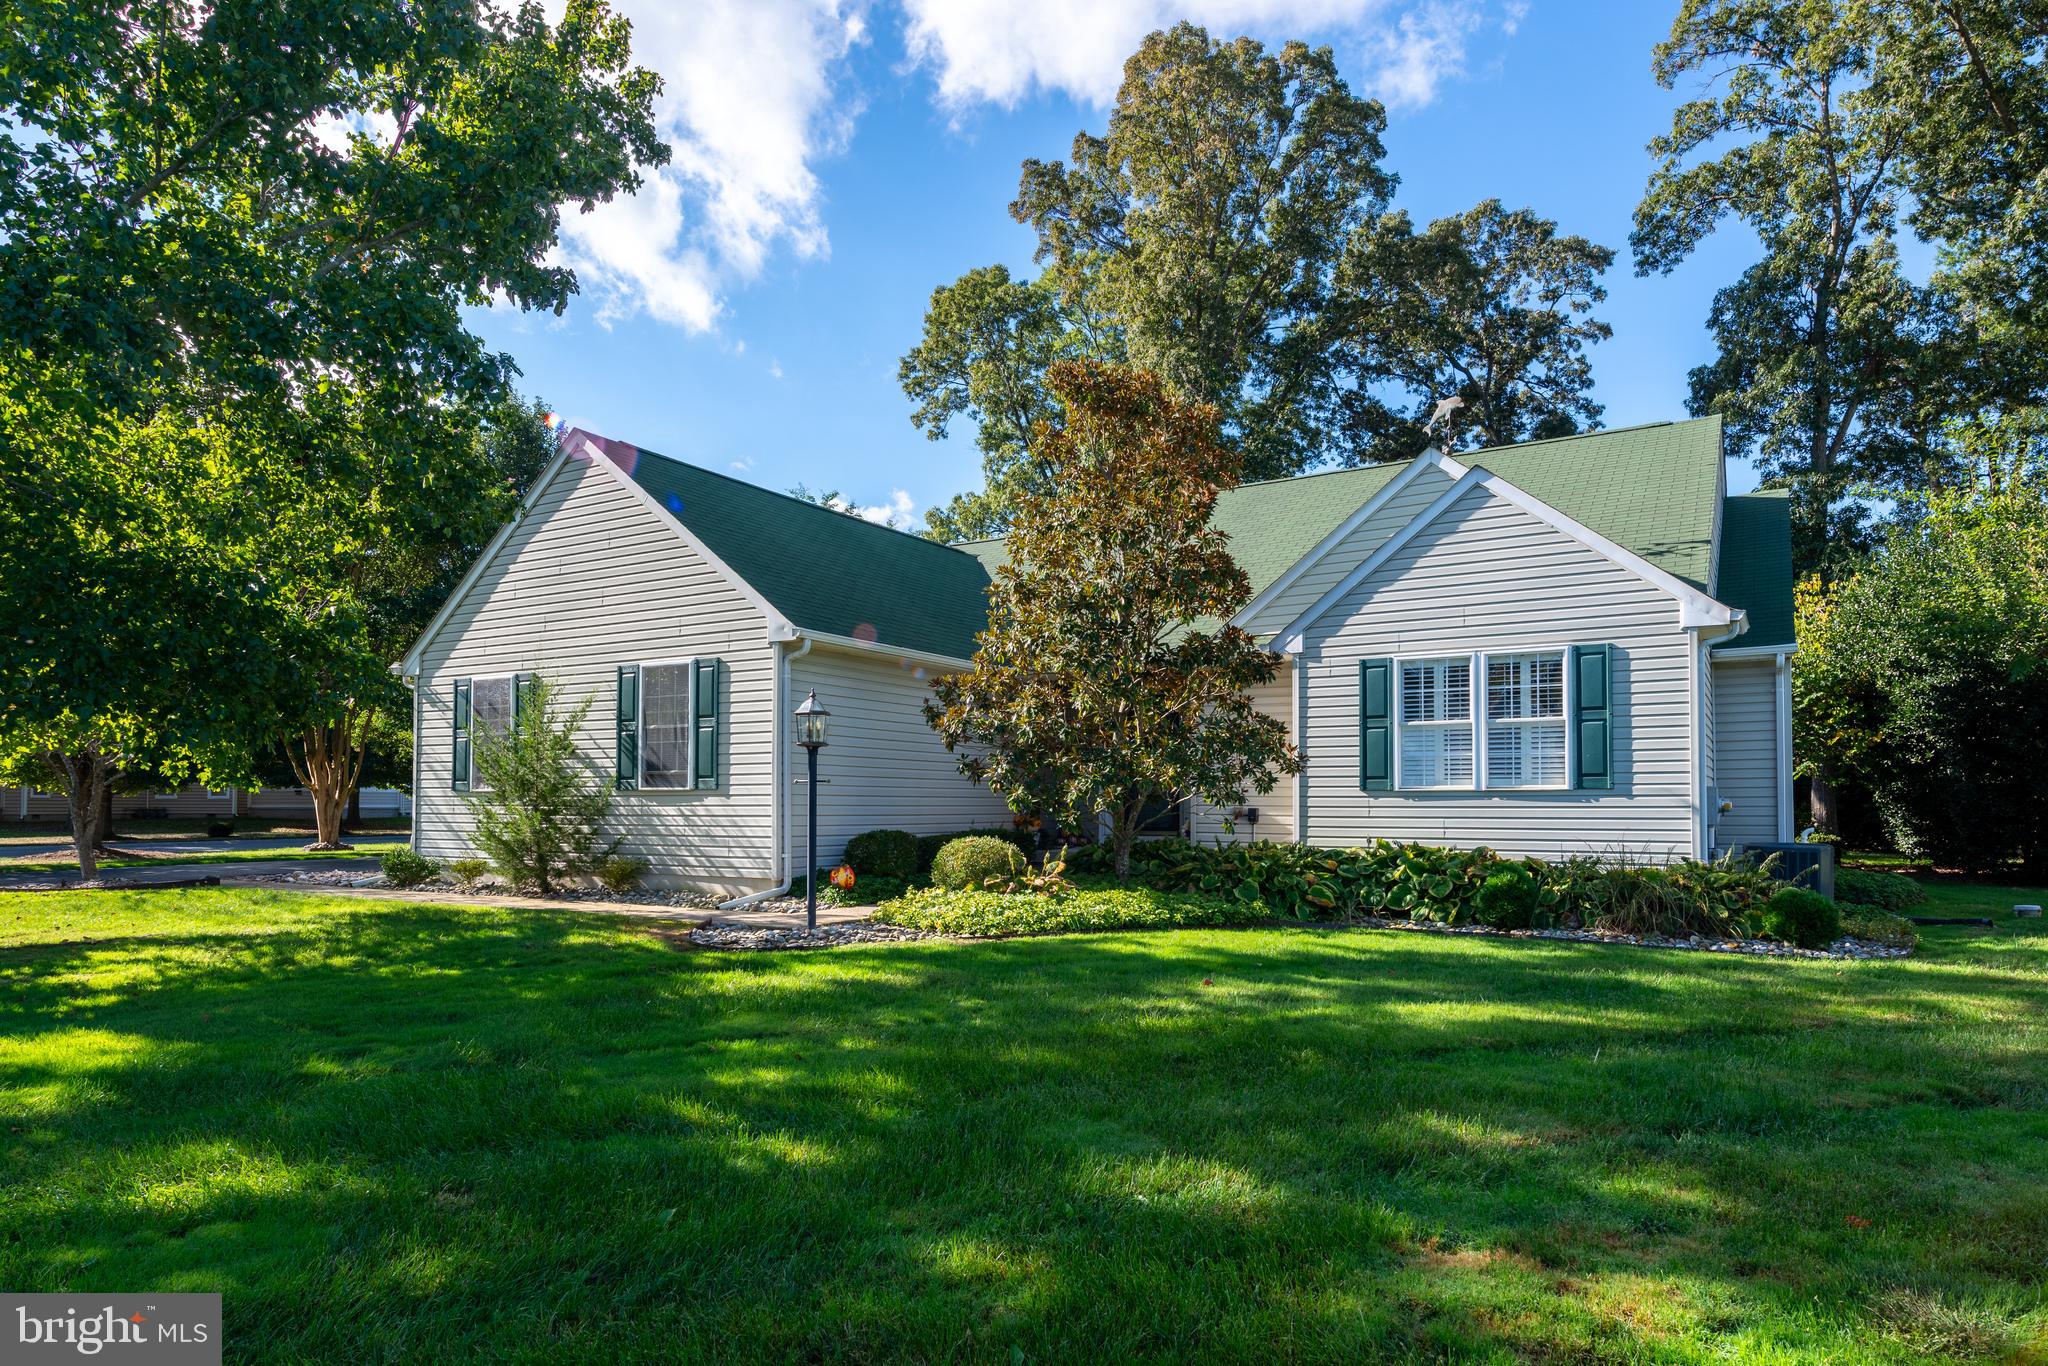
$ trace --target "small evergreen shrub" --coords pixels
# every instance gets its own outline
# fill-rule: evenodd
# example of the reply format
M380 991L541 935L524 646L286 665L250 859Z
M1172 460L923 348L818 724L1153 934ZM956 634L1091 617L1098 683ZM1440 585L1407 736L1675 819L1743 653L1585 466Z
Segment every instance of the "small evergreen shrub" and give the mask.
M932 868L940 850L956 839L979 836L1004 840L1017 848L1020 853L1028 857L1035 847L1036 833L1012 828L982 828L962 830L940 834L916 837L916 864L911 879L912 883L923 884L930 882Z
M974 936L999 936L1066 932L1246 925L1264 922L1269 916L1264 906L1225 898L1158 891L1140 886L1075 891L1055 896L1034 893L1006 894L984 890L919 889L881 905L874 915L876 922L941 933Z
M1836 873L1836 897L1838 902L1897 914L1924 903L1927 899L1927 892L1917 881L1899 874L1871 870L1842 868Z
M380 857L381 870L385 878L391 885L402 888L416 887L434 878L440 869L437 864L407 846L387 850Z
M1841 933L1840 913L1835 903L1821 894L1799 887L1783 887L1770 897L1763 910L1762 930L1770 937L1808 949L1822 949L1832 943Z
M882 877L906 882L916 874L918 863L918 841L916 836L902 830L882 829L860 833L847 841L843 855L844 862L852 867L858 877Z
M1496 929L1521 930L1537 927L1543 886L1534 872L1524 865L1510 864L1489 875L1480 885L1474 897L1474 916L1480 924Z
M1852 905L1840 907L1841 934L1856 940L1911 950L1918 945L1917 930L1910 921L1888 912Z
M820 900L837 908L869 905L896 898L904 894L909 886L904 879L885 876L857 876L855 885L850 888L842 888L828 883L821 888Z
M451 861L448 866L448 871L461 885L472 885L478 882L490 869L489 861L479 858L470 857Z
M213 839L225 839L235 837L235 825L230 821L212 821L206 827L206 837Z
M619 855L611 855L604 858L596 867L596 875L601 884L608 890L615 893L629 892L639 885L649 867L645 860Z
M580 751L575 738L595 700L590 696L565 713L552 706L553 689L536 677L519 703L515 725L503 734L479 727L473 739L475 765L486 789L463 797L475 818L474 841L509 885L548 895L568 877L598 870L611 851L599 849L599 828L611 804L615 783Z
M934 859L930 879L935 887L951 890L979 888L990 878L1007 879L1017 877L1028 864L1014 843L985 835L969 835L952 840L942 847Z

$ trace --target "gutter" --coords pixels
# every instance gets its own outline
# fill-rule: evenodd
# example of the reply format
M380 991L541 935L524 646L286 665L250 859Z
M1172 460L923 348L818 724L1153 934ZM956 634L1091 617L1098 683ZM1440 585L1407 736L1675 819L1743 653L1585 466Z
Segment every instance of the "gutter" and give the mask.
M789 665L808 654L814 642L810 636L804 636L797 650L786 652L779 649L773 688L772 712L774 740L771 753L771 782L773 790L771 805L772 833L771 837L772 861L782 874L779 884L768 890L744 895L721 903L717 909L721 911L735 911L756 903L787 895L793 882L793 873L784 850L786 824L784 813L786 783L784 779L784 744L779 736L788 690Z

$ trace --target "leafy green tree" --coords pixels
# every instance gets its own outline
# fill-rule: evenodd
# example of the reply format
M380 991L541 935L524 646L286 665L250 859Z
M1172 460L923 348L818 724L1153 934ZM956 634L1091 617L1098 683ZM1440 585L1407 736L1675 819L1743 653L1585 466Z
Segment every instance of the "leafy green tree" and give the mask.
M977 443L983 455L985 489L960 495L927 515L927 535L953 542L1003 534L1014 511L1030 499L1052 494L1049 472L1033 457L1029 446L1036 426L1057 416L1043 374L1056 359L1093 355L1096 349L1077 322L1070 322L1047 278L1014 281L1005 265L970 270L955 283L935 289L926 315L924 338L899 364L899 378L905 392L918 404L911 421L933 441L947 437L952 420L963 415L975 424Z
M1653 71L1667 89L1691 75L1707 77L1713 92L1682 104L1651 148L1659 163L1636 214L1632 239L1639 273L1670 272L1731 217L1756 234L1761 258L1715 296L1708 322L1717 356L1692 374L1689 408L1724 415L1731 449L1755 458L1766 478L1795 492L1795 559L1804 568L1832 569L1854 532L1855 514L1839 505L1854 481L1874 472L1873 446L1895 464L1897 435L1881 400L1906 378L1924 341L1915 331L1926 298L1899 271L1894 241L1897 213L1896 177L1909 131L1908 119L1869 88L1871 54L1886 35L1879 7L1822 0L1683 0L1669 38L1656 49Z
M1829 586L1812 583L1801 597L1800 640L1794 668L1795 739L1804 758L1857 778L1871 788L1888 831L1902 849L1946 865L1987 872L2018 858L2031 878L2048 875L2048 485L2037 472L1995 490L1983 485L1933 495L1923 521L1897 525L1868 567Z
M904 389L920 405L915 421L932 433L957 411L992 419L981 443L992 474L989 498L936 525L990 535L1016 514L1015 497L1045 492L1042 473L1028 464L1028 426L1048 414L1043 367L1065 355L1127 362L1155 371L1184 397L1216 406L1224 440L1241 453L1245 478L1297 473L1331 453L1333 404L1342 388L1334 276L1345 240L1384 210L1395 181L1381 166L1384 113L1379 103L1350 93L1329 50L1291 42L1273 53L1246 37L1221 43L1190 23L1149 35L1130 59L1105 135L1078 134L1068 161L1026 160L1011 215L1034 230L1042 276L1025 286L994 272L975 272L935 296L922 343L904 359Z
M536 677L521 700L514 725L506 732L479 731L474 740L475 765L484 790L464 796L474 818L473 841L507 883L546 895L557 889L567 877L594 871L611 850L600 845L600 828L612 801L614 784L579 748L576 737L595 700L590 696L564 713L554 706L551 687Z
M69 776L79 843L94 842L89 813L108 776L122 766L245 779L252 737L274 729L315 668L278 650L332 644L369 610L347 597L349 564L362 560L364 509L426 508L437 542L462 533L494 490L475 479L469 443L437 439L450 416L499 400L513 367L465 330L460 309L493 300L560 311L575 281L551 256L563 203L591 204L639 183L636 167L666 160L650 116L658 78L630 65L628 25L596 0L572 0L553 26L534 2L510 11L459 0L367 7L345 0L203 5L195 0L120 0L104 5L21 7L0 30L0 409L0 583L0 751L41 753Z
M1436 220L1418 234L1404 211L1392 214L1356 235L1346 250L1338 285L1348 310L1346 347L1360 382L1342 400L1351 449L1369 459L1407 459L1433 442L1446 449L1505 445L1597 427L1602 408L1590 398L1592 378L1585 347L1610 337L1611 328L1587 315L1606 295L1598 279L1612 262L1613 252L1582 237L1559 235L1556 223L1490 198L1463 214ZM1384 397L1387 385L1406 392L1405 408ZM1436 406L1449 398L1458 401L1431 425Z
M1226 806L1300 768L1283 724L1253 707L1247 691L1274 678L1278 662L1235 626L1218 626L1249 599L1249 583L1209 518L1218 494L1236 484L1242 457L1219 439L1213 406L1184 401L1151 373L1096 362L1060 361L1047 374L1064 417L1040 428L1036 454L1052 470L1057 494L1021 509L990 595L990 620L969 671L937 679L925 715L970 777L985 782L1017 812L1052 812L1077 825L1103 812L1110 819L1117 877L1128 877L1131 844L1148 803L1194 798Z

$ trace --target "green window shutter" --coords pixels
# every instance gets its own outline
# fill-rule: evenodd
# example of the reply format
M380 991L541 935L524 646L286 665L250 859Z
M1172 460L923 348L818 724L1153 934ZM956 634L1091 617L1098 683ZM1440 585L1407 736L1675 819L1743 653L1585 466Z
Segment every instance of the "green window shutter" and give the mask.
M1393 663L1388 659L1367 659L1360 663L1360 704L1361 788L1370 791L1391 791L1393 786L1392 719Z
M458 792L468 792L470 788L471 728L471 681L466 678L454 680L453 731L451 790Z
M1574 734L1576 755L1574 786L1581 789L1611 789L1613 785L1612 752L1611 645L1574 646L1571 653L1575 694Z
M699 789L716 789L719 785L719 687L720 661L713 659L695 661L692 700L692 715L694 731L694 786Z
M537 676L532 673L519 673L514 675L512 723L516 726L520 717L525 714L530 704Z
M615 785L618 790L635 790L638 784L639 667L634 666L619 666L617 673L617 712Z

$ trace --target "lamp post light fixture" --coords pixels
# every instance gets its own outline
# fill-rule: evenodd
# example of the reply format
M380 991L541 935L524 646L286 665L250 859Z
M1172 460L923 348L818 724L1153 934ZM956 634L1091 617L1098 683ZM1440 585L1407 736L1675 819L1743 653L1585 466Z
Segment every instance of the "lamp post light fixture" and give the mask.
M829 711L820 705L813 689L795 710L797 744L806 750L808 771L808 805L806 863L807 926L812 933L817 929L816 851L818 799L818 751L826 745L826 734Z

